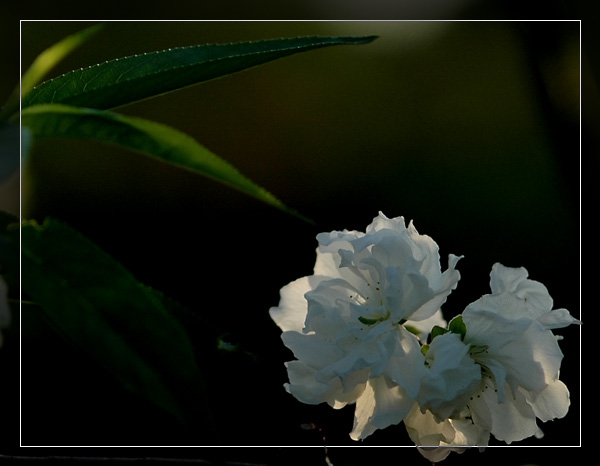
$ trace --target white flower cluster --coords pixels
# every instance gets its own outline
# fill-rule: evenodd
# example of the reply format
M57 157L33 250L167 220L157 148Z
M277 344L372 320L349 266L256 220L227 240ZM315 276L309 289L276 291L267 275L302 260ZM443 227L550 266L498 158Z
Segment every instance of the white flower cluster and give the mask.
M353 440L364 439L376 430L404 421L408 434L416 445L443 448L421 449L422 453L433 461L440 461L451 451L470 446L487 446L490 434L507 443L542 434L535 419L545 421L566 416L570 402L568 389L559 379L559 369L563 355L551 330L579 322L564 309L552 310L553 301L543 284L528 279L525 268L509 268L495 263L491 273L491 294L481 297L448 323L442 318L441 307L460 279L456 266L460 258L450 254L447 270L441 271L437 244L428 236L419 234L411 222L406 228L403 217L390 219L379 213L365 232L345 231L319 234L316 262L313 275L301 278L282 288L280 306L271 308L270 315L283 331L282 339L297 359L286 363L289 379L285 389L302 402L310 404L326 403L337 409L355 402L354 425L350 435Z

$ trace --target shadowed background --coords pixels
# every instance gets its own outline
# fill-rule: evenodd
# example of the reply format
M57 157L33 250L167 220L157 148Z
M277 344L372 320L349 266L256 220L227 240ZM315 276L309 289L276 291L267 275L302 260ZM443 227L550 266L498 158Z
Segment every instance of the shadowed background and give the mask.
M363 230L380 210L390 217L402 215L439 244L444 270L448 253L466 256L459 264L462 278L443 310L448 319L489 290L489 273L495 261L511 267L526 266L531 278L547 285L557 308L564 307L579 318L579 23L445 22L124 22L108 23L103 31L61 63L53 75L121 56L186 45L308 35L380 35L378 40L365 46L334 47L293 56L245 72L116 110L161 122L188 133L293 208L316 221L311 226L213 182L132 153L97 144L50 140L37 143L24 174L24 217L39 219L53 215L83 232L130 269L139 280L161 290L226 329L252 355L209 353L206 369L225 445L321 445L322 433L300 427L313 422L326 434L328 444L351 445L352 407L337 412L326 406L304 406L282 390L286 377L283 361L291 359L267 310L279 302L279 288L313 270L317 232L344 229ZM203 442L162 414L127 395L100 373L99 369L59 340L41 336L22 347L22 442L26 445L195 445ZM561 378L571 390L572 407L565 419L541 425L547 436L519 443L525 445L579 445L579 328L556 331L564 336ZM91 23L29 22L22 24L22 63L25 68L45 47ZM376 432L364 445L410 444L402 425ZM495 449L481 457L474 452L451 457L445 463L476 461L508 449ZM332 462L348 461L355 450L332 450Z

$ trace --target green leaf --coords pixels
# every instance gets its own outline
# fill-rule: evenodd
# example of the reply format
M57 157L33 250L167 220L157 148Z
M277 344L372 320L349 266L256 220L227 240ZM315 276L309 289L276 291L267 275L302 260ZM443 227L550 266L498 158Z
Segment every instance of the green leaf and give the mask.
M334 45L355 44L364 44L373 41L377 36L353 37L314 37L308 37L277 39L227 44L213 44L178 48L121 58L71 72L57 78L44 82L23 98L22 108L40 104L57 103L101 109L109 109L128 104L243 70L277 59L306 51Z
M102 25L96 25L64 38L38 55L22 77L20 86L16 87L2 111L2 117L7 118L13 113L18 111L18 106L21 95L25 96L38 84L55 65L99 30Z
M453 333L459 334L461 337L463 340L466 333L466 326L463 321L462 316L463 315L458 315L449 322L448 327L449 331Z
M432 328L431 333L431 341L438 336L442 335L449 332L449 330L439 326L436 325Z
M99 24L78 32L63 39L40 54L24 74L21 81L21 91L23 96L29 93L57 63L88 39L100 29L102 25Z
M230 164L217 156L185 134L172 128L155 122L105 111L50 104L31 107L22 111L22 125L29 128L34 136L68 138L90 140L118 145L156 158L160 160L208 177L241 191L273 206L311 222L287 207L273 195L244 176Z
M157 295L141 284L124 268L96 245L70 227L51 218L40 225L34 222L23 222L21 230L22 240L22 289L38 305L54 328L118 380L128 390L169 412L183 421L189 421L196 416L209 417L208 404L202 398L205 389L189 338L183 327L167 310ZM18 247L18 235L13 241Z

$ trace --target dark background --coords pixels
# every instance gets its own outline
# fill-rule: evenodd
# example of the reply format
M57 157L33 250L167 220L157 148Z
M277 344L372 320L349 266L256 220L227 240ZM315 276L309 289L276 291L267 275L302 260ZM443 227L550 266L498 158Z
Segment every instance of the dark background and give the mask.
M315 220L314 227L209 181L113 147L48 140L37 145L24 176L24 216L31 218L57 217L85 233L128 267L143 282L161 290L231 331L241 347L255 355L211 353L206 363L226 445L317 445L310 449L116 450L118 456L174 456L262 463L286 463L298 459L323 464L323 434L328 445L351 445L352 407L337 412L328 407L302 405L281 388L287 377L282 363L291 358L268 314L284 284L313 270L316 232L347 228L363 230L380 209L388 216L402 215L439 243L444 269L448 252L466 256L459 264L462 278L444 311L448 319L487 291L492 263L527 267L531 278L546 284L558 307L580 316L580 279L579 22L218 22L109 23L101 33L53 70L54 75L116 57L177 46L302 35L378 34L381 38L366 46L329 48L295 56L229 77L118 110L169 124L188 133L294 208ZM162 413L123 392L93 364L57 338L43 332L22 346L21 442L25 445L198 445L204 442ZM517 443L538 446L576 446L580 444L580 328L558 330L564 336L561 378L571 390L571 409L566 418L542 425L546 437ZM91 23L22 22L22 63L25 68L45 47ZM508 464L549 464L553 449L493 448L482 454L472 451L446 459L445 464L495 460ZM363 464L384 450L334 448L329 451L333 464ZM402 425L375 432L363 445L410 445ZM9 330L2 358L18 353L18 341ZM60 455L106 455L106 450L60 450ZM396 450L414 462L422 461L414 450ZM26 449L28 455L57 454L57 450ZM478 2L464 2L462 12L478 11ZM593 67L583 55L583 83ZM584 133L594 115L583 107ZM322 431L301 429L309 421L318 425ZM4 76L7 96L14 82Z

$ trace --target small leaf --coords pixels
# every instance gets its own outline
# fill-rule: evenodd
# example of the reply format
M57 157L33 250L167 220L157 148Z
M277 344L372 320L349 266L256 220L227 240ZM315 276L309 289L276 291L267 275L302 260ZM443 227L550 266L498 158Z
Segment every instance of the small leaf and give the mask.
M459 334L461 337L463 340L466 333L466 326L463 321L462 316L463 315L458 315L450 321L448 325L448 329L453 333Z
M151 156L163 161L208 177L241 191L271 205L305 220L310 221L287 207L273 195L250 180L227 162L217 156L185 134L167 126L144 119L120 115L112 112L50 104L31 107L23 110L21 116L22 124L30 129L35 137L53 137L89 140L113 144Z
M312 37L277 39L227 44L214 44L176 48L122 58L74 71L43 83L23 98L22 108L41 104L56 103L100 109L109 109L128 104L220 77L301 52L329 46L349 44L364 44L373 41L376 36L360 37Z
M436 337L444 334L449 332L449 330L439 326L436 325L432 328L431 333L431 342Z
M49 218L41 226L34 222L24 222L21 229L22 241L22 289L47 317L52 326L118 380L128 390L169 412L181 420L188 420L197 415L208 418L209 410L201 395L205 389L188 335L180 324L166 309L160 299L137 281L129 272L91 241L62 223ZM18 235L14 235L13 244L18 248Z

